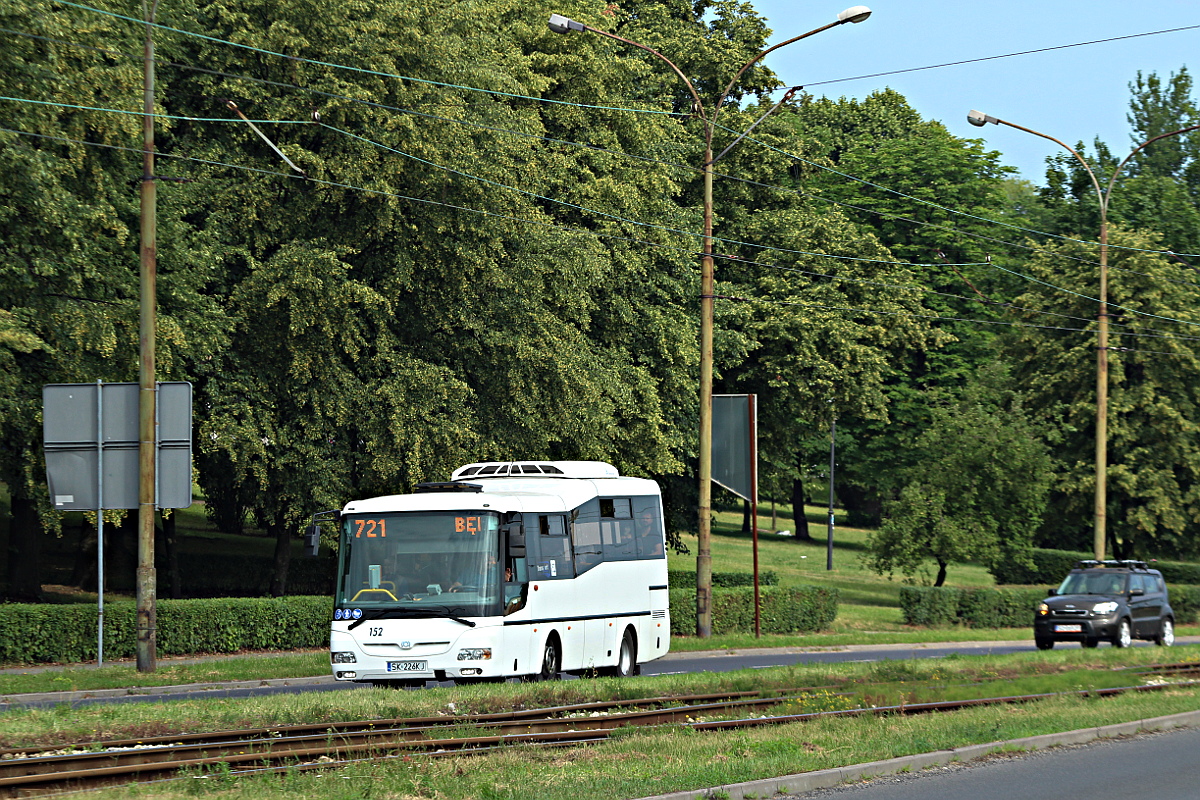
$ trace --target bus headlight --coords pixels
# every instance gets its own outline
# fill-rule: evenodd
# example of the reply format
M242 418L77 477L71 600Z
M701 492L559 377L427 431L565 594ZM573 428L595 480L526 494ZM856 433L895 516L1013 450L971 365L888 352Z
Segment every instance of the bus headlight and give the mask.
M490 660L492 656L491 648L469 648L458 651L457 660L461 661Z
M331 657L332 663L356 663L356 655L352 652L332 652Z

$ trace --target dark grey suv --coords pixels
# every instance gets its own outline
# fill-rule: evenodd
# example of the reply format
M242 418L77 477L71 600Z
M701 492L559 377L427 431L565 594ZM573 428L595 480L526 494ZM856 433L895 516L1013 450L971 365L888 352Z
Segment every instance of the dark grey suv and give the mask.
M1057 641L1078 641L1085 647L1096 647L1103 639L1117 647L1129 647L1133 639L1152 640L1164 647L1174 643L1174 616L1168 600L1167 588L1160 572L1139 561L1089 561L1078 561L1060 586L1038 605L1034 626L1035 642L1039 649L1051 649Z

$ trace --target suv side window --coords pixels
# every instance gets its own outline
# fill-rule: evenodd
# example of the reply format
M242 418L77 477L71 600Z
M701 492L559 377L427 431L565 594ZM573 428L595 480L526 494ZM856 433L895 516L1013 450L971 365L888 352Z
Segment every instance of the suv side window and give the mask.
M1142 590L1144 594L1148 589L1147 588L1143 580L1143 576L1139 574L1130 574L1129 589L1131 593L1135 590Z

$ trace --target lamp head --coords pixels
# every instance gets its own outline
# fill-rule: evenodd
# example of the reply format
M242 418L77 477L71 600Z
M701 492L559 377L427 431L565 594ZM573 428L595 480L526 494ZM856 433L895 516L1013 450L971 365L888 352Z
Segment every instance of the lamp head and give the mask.
M998 119L987 115L982 112L975 110L971 110L967 116L968 122L974 126L981 127L988 123L996 124L1000 123Z
M574 20L558 14L552 14L549 19L548 25L551 31L562 34L566 34L573 30L582 32L585 28L583 24Z
M868 7L859 5L845 9L838 14L838 21L843 22L858 23L867 19L872 13Z

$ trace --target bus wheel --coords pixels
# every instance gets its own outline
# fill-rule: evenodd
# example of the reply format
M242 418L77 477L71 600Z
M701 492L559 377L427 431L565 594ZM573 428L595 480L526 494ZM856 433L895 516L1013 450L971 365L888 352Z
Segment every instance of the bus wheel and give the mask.
M554 634L547 639L540 670L527 678L532 681L545 681L558 679L561 667L561 659L558 639Z
M600 670L600 674L615 677L629 677L641 673L636 658L636 643L631 630L625 629L620 647L617 665Z
M626 629L623 636L618 658L618 662L613 673L616 677L629 677L640 673L637 663L636 643L630 630Z

